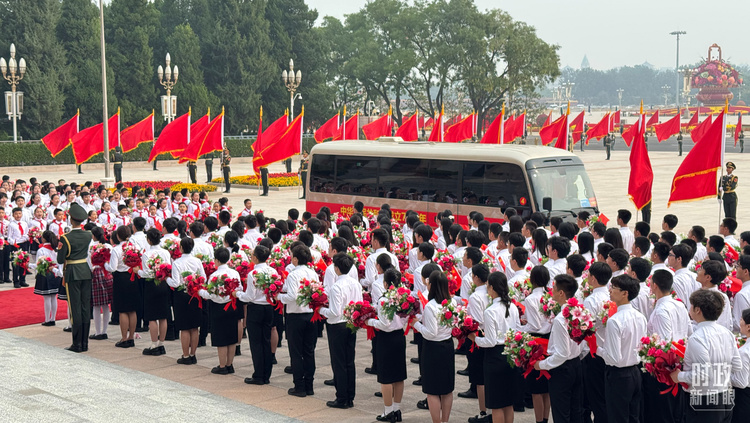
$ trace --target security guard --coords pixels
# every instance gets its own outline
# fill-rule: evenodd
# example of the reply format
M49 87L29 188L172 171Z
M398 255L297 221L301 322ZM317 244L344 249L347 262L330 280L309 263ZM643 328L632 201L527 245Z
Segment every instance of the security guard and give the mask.
M207 181L205 182L210 183L212 180L212 173L213 163L214 153L212 152L205 155L205 165L207 176Z
M122 175L123 155L121 147L117 146L114 151L112 160L114 165L114 173L116 182L122 182Z
M723 200L724 211L727 218L730 217L736 219L737 196L735 192L738 184L738 177L732 173L736 168L735 164L731 161L726 163L726 175L722 176L719 188L719 198Z
M683 139L682 132L679 132L677 139L679 152L679 156L682 156L683 152Z
M303 194L302 199L305 199L306 195L306 183L308 172L309 159L308 158L308 153L306 150L302 152L302 158L300 162L299 173L303 189Z
M606 156L607 154L606 160L610 160L610 158L612 146L614 136L611 134L609 134L604 137L604 141L603 141L605 149L606 149Z
M187 165L190 179L192 184L197 184L197 162L192 160L190 160Z
M231 184L230 181L230 176L231 172L230 165L231 157L228 148L225 147L222 152L221 162L221 166L224 179L225 183L225 193L229 193Z
M262 185L263 190L261 196L267 196L268 194L268 168L266 167L261 167L260 169L260 173Z
M78 353L87 351L91 311L92 277L91 270L87 263L88 250L92 237L91 233L82 229L81 225L88 217L86 212L78 203L74 203L70 206L69 213L72 230L68 233L61 236L58 248L57 262L64 265L63 272L63 279L70 309L70 323L72 327L72 345L67 350Z

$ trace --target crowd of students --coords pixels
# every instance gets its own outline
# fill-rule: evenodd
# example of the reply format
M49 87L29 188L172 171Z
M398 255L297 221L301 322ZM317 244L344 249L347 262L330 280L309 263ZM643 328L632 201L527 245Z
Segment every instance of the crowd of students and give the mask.
M84 228L93 234L92 252L101 245L111 250L111 259L102 265L90 264L93 270L94 340L106 339L109 319L122 331L117 348L135 347L135 333L148 328L151 340L143 355L165 355L164 340L180 338L182 353L178 364L197 364L196 349L208 339L218 350L218 364L210 372L222 375L236 373L232 362L244 335L248 338L254 368L246 384L268 385L285 331L293 384L288 394L300 397L314 395L315 346L325 326L334 377L324 383L336 387L336 399L326 402L330 408L352 408L356 391L355 362L356 334L347 328L344 307L368 294L379 315L366 323L377 330L372 342L372 365L365 372L376 374L385 406L377 421L400 421L406 378L407 330L414 332L412 342L417 344L419 372L414 381L426 396L416 407L429 410L432 422L449 422L456 383L455 354L467 354L468 368L457 373L469 375L470 390L459 395L478 398L478 414L468 422L511 422L515 411L532 404L536 422L556 421L671 422L743 421L750 411L750 349L739 346L735 334L748 335L750 324L750 231L735 239L736 220L724 218L717 234L706 238L706 228L692 225L685 236L675 233L679 221L672 214L664 217L660 234L643 221L630 228L631 212L619 210L616 228L610 228L582 211L575 223L534 213L526 222L512 207L505 210L504 223L491 223L473 211L465 228L448 210L439 214L434 228L409 211L403 224L393 221L387 203L375 214L363 215L362 202L355 203L353 216L338 216L323 206L315 215L291 209L285 219L268 219L246 199L244 210L235 214L223 199L211 205L205 193L173 193L144 189L96 190L60 183L20 183L4 182L0 195L0 214L9 209L11 218L0 220L6 243L2 261L7 275L9 250L35 247L31 271L42 256L55 259L57 239L66 229L65 204L75 201L92 210ZM686 340L684 367L671 376L681 387L674 395L661 393L670 386L642 372L638 351L643 338L655 334L667 341ZM560 304L577 297L591 314L599 317L606 302L613 301L618 307L606 324L596 323L596 346L572 341L562 312L551 320L540 312L539 303L546 291ZM548 340L547 355L527 377L510 365L504 353L506 331L517 330ZM186 273L199 274L210 280L219 277L240 278L232 259L237 255L254 265L243 286L223 297L201 289L203 307L183 290ZM450 328L440 323L440 312L446 302L464 303L480 328L462 348L456 349ZM416 319L386 316L379 301L390 286L404 286L426 303ZM327 322L323 325L311 321L315 310L298 302L300 281L322 281L330 303L317 311ZM35 293L45 296L45 324L55 325L55 295L61 295L58 270L36 278ZM285 311L279 314L256 283L261 273L285 279L279 299ZM462 280L455 290L436 260L438 253L451 255ZM172 264L172 273L164 285L145 281L154 278L153 257ZM134 271L124 263L126 245L134 245L142 255L142 265ZM528 279L533 289L520 301L515 301L514 286ZM269 266L269 259L289 254L288 266ZM39 223L42 237L30 241L28 227ZM176 259L164 248L169 241L179 244L180 253ZM215 261L216 272L206 276L204 269L206 256ZM14 282L24 285L24 269L13 268ZM365 255L347 254L353 246L363 249ZM323 272L316 269L321 261L328 263ZM10 209L5 192L13 192Z

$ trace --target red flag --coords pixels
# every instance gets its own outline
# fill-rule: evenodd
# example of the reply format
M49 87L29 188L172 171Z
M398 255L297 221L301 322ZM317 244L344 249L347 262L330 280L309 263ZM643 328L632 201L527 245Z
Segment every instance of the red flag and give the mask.
M423 115L419 115L418 120L418 129L422 129L426 126L424 117ZM415 114L417 114L416 111Z
M252 144L253 153L253 166L255 174L259 174L259 166L256 166L256 163L263 163L263 157L261 153L264 149L268 141L276 139L288 129L288 113L285 113L284 115L275 121L264 130L260 126L259 129L257 140ZM261 125L262 123L262 115L261 117Z
M599 122L588 130L586 136L586 145L588 145L590 139L594 138L598 140L607 135L609 132L611 121L611 116L608 112Z
M507 142L511 142L517 138L521 138L524 136L526 124L526 113L524 112L514 120L513 132L509 134L509 138Z
M621 111L619 110L612 115L612 125L610 129L611 130L613 130L615 125L617 125L619 126L621 122Z
M389 112L383 116L372 122L362 126L362 130L367 140L375 140L384 136L392 136L392 129L393 125L391 115L392 111L389 108Z
M290 124L283 132L273 137L269 136L268 129L263 136L264 138L262 150L258 152L258 157L253 159L253 168L258 169L279 161L284 160L296 154L300 153L303 129L303 125L304 107L302 111Z
M542 129L543 128L550 125L551 119L551 115L552 113L550 112L547 117L545 121L542 125Z
M550 124L545 126L540 130L539 135L543 145L547 145L553 142L557 138L561 131L561 127L567 127L567 120L566 115L563 115Z
M632 143L635 136L635 132L637 129L637 128L636 124L632 125L624 131L621 135L627 146L630 147L631 143Z
M724 139L724 113L723 111L697 141L695 146L691 149L676 172L672 182L668 207L673 203L713 198L717 197L717 172L722 166Z
M501 138L500 127L503 118L501 113L496 117L487 129L484 134L480 142L480 143L485 144L501 144Z
M329 138L335 137L340 131L340 115L338 112L335 116L330 119L316 130L314 134L314 137L317 143L320 143Z
M584 129L584 119L585 111L581 111L577 117L570 123L570 127L572 131L573 135L574 143L576 142L576 139L580 139L580 135ZM578 136L575 135L578 134Z
M137 123L123 130L120 135L120 140L123 152L128 152L133 150L142 143L149 142L153 142L154 138L154 113L152 112L148 117Z
M645 133L646 127L643 122L645 121L645 115L642 114L638 122L634 125L636 128L630 155L630 173L628 187L628 194L630 199L634 204L637 210L640 210L652 201L652 196L653 172L651 165L645 141Z
M471 139L474 134L474 123L473 114L450 126L446 129L443 137L445 142L460 142Z
M693 115L690 120L685 126L689 128L698 125L699 119L699 110L697 110Z
M736 146L739 139L739 135L742 130L742 112L739 112L738 117L738 122L734 132L734 136L735 146Z
M559 131L556 137L556 141L555 148L559 148L561 149L568 150L568 143L569 123L568 125L569 119L569 106L565 115L563 115L563 120L559 127Z
M42 138L41 140L48 149L53 158L57 155L69 145L73 136L79 132L79 117L80 113L77 113L74 117Z
M503 137L502 135L503 144L512 143L513 139L513 135L515 132L515 125L516 117L511 114L505 121L503 125Z
M403 122L401 126L397 130L395 136L400 137L405 141L418 141L418 126L417 111L413 115Z
M664 123L654 125L654 131L657 137L657 140L660 142L667 139L672 136L678 134L680 131L680 115L678 111L678 114Z
M83 130L74 135L71 139L76 164L83 164L97 154L104 152L103 137L103 123L91 127ZM108 120L108 140L109 150L113 149L118 145L119 125L119 111Z
M181 152L179 163L183 163L189 161L197 161L200 156L216 151L222 151L223 147L224 117L224 111L215 118L202 130L197 134L191 136L191 140L187 147Z
M190 122L190 112L177 118L163 128L152 149L148 162L152 162L159 154L166 153L182 152L186 147L190 138L191 131Z
M697 143L697 140L702 138L702 137L712 124L712 115L709 115L708 117L691 131L691 137L694 143Z
M424 124L423 128L432 128L434 125L434 118L432 117L430 117Z
M653 126L654 125L659 123L659 110L657 110L649 119L646 125L646 128L649 128Z
M442 111L434 121L433 125L428 141L439 142L443 142L443 125L444 115Z
M348 119L346 119L343 125L341 125L339 132L332 140L357 140L359 137L359 117L358 112ZM344 116L346 116L346 107L344 110Z

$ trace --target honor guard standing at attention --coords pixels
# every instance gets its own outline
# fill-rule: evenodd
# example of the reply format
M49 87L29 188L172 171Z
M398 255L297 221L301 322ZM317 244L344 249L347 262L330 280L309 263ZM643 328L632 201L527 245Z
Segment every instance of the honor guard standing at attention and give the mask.
M683 139L682 132L680 132L677 137L678 147L679 156L682 156L683 152Z
M189 177L192 184L197 184L197 162L192 160L190 160L187 165L189 174Z
M209 183L213 179L212 176L213 163L214 153L212 152L205 155L205 164L207 176L207 178L206 182Z
M88 351L88 345L91 310L92 278L91 269L87 263L88 251L92 238L91 233L82 229L80 224L88 218L86 211L77 203L73 203L69 209L70 221L73 229L68 233L61 236L58 248L57 263L64 264L63 271L63 279L70 309L70 323L72 327L72 345L66 349L78 353Z
M606 150L606 154L607 156L606 160L610 160L613 138L614 136L611 134L609 134L604 137L604 141L603 142Z
M114 151L112 160L114 165L114 174L116 182L122 182L122 175L123 155L121 147L117 146Z
M225 147L222 152L221 161L221 166L225 184L225 193L229 193L231 184L230 183L230 176L231 172L230 165L231 157L228 148Z
M740 153L744 153L744 131L740 131L739 136L738 134L738 139L740 146Z
M726 218L727 217L736 218L737 196L735 192L738 184L738 177L732 173L736 168L735 164L731 161L726 163L726 175L722 176L720 185L719 186L719 199L723 199L723 205Z
M261 196L267 196L268 194L268 168L266 167L261 167L260 169L260 173L262 185L262 192Z
M299 172L300 177L303 189L303 194L302 199L305 199L306 195L306 183L308 172L309 161L308 157L308 153L306 150L302 152L302 158L300 163Z

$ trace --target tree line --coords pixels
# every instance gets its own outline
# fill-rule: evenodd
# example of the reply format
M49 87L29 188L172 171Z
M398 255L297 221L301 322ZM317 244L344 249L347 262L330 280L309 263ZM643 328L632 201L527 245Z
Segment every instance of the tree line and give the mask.
M289 106L289 94L279 78L291 59L303 73L299 93L306 108L305 126L317 126L346 104L350 111L374 104L382 109L392 103L396 122L416 110L434 116L444 104L448 113L477 110L481 118L499 110L503 101L518 109L533 108L542 88L559 76L558 48L538 38L533 27L514 20L502 10L479 11L472 0L372 0L361 10L341 20L326 16L317 27L318 13L301 0L110 0L104 10L109 110L112 115L120 107L124 126L139 121L156 109L157 126L162 126L159 96L165 94L155 71L169 53L181 72L172 94L178 96L178 114L186 113L191 105L194 117L226 107L226 134L257 131L259 106L263 105L267 117L276 118ZM7 58L10 44L15 43L17 54L28 62L27 75L18 87L25 93L24 113L18 129L23 139L38 139L81 110L81 129L102 122L99 9L93 0L0 0L0 55ZM3 119L0 131L10 132L10 124Z

